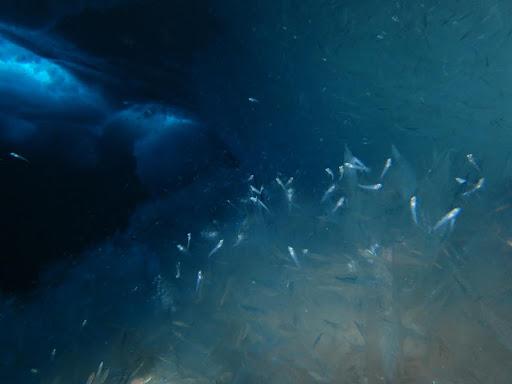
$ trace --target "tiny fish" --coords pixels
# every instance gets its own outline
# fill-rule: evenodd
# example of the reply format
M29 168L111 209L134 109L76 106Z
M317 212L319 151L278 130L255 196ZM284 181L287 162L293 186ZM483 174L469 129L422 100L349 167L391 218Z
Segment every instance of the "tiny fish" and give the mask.
M248 177L247 182L252 182L250 181L254 180L254 174L252 174Z
M366 190L371 190L376 191L381 189L383 185L381 183L377 183L379 184L367 185L358 184L359 187Z
M342 165L341 164L338 168L339 174L339 180L342 180L344 175L344 166Z
M417 212L417 200L416 196L412 196L410 199L410 204L411 216L415 224L418 225Z
M187 233L187 251L190 247L191 237L191 233Z
M433 231L435 231L449 222L452 228L457 217L460 213L462 209L458 207L451 210L446 214L437 222L433 228Z
M259 103L259 100L255 98L251 97L249 97L248 100L250 103Z
M259 195L261 195L263 191L263 187L262 185L260 189L255 188L253 185L250 185L250 191Z
M339 208L343 206L345 201L345 197L340 197L336 203L332 211L332 213L335 213Z
M258 205L265 209L268 212L270 212L269 208L258 198L256 197L249 197L250 201L254 203L256 205Z
M313 349L315 348L320 341L323 335L323 333L320 333L316 338L313 344Z
M350 169L352 169L358 171L366 172L366 173L370 171L370 169L366 167L362 167L358 165L351 163L346 162L345 164L344 162L344 167Z
M11 152L10 151L9 156L15 159L23 161L27 163L30 163L27 158L23 157L23 156L13 152Z
M287 187L292 184L293 180L294 182L294 177L290 177L286 183L285 186Z
M187 248L186 248L182 245L181 244L177 244L176 246L179 252L183 253L187 253Z
M288 251L290 256L297 266L298 267L300 267L300 264L296 255L294 248L290 246L288 246Z
M203 279L203 275L201 270L199 270L197 274L196 287L196 291L197 293L199 289L202 281Z
M219 251L219 250L223 245L224 241L222 238L217 244L210 252L208 256L209 259L213 254L214 254Z
M334 175L331 169L329 168L325 168L325 172L330 176L331 180L334 180Z
M233 247L237 247L245 238L245 235L242 233L238 233L237 236L237 238L233 246Z
M178 261L176 264L176 273L175 278L178 279L181 277L181 262Z
M470 153L466 155L466 157L468 161L476 170L480 172L481 170L475 159L474 155L471 153Z
M481 177L477 182L471 189L467 191L462 194L464 196L468 196L479 190L484 187L485 182L485 178Z
M321 200L321 202L324 202L334 191L337 185L333 184L326 190Z
M84 319L81 324L81 328L84 328L87 324L88 320L87 322L87 319Z
M459 177L456 177L455 180L458 184L463 184L467 182L468 181L464 179Z
M380 176L380 179L383 179L386 174L389 170L392 165L392 159L390 158L389 157L386 161Z
M279 177L276 177L275 179L277 183L282 189L286 191L286 188L284 184Z

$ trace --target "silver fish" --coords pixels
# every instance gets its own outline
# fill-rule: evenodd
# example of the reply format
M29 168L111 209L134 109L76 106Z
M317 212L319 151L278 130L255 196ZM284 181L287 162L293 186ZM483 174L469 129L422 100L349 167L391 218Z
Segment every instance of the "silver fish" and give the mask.
M210 252L208 255L208 259L209 258L214 254L219 251L219 250L223 245L224 241L222 238L217 244Z
M292 184L293 180L294 182L294 177L290 177L286 183L285 186L287 187Z
M248 97L248 101L251 103L259 103L259 100L255 98L251 97Z
M199 289L202 281L203 279L203 275L201 270L199 270L197 274L196 287L196 291L197 293Z
M386 174L389 170L392 165L392 159L390 158L389 157L386 161L380 176L380 179L383 179Z
M295 263L297 267L300 267L300 264L295 252L294 248L290 246L288 246L288 251L290 256Z
M25 162L30 163L27 158L26 158L23 156L13 152L10 152L9 155L10 156L15 159L20 160Z
M187 233L187 251L190 247L191 237L191 233Z
M475 159L474 155L471 153L470 153L466 155L466 157L468 161L476 170L480 172L481 170Z
M179 251L179 252L183 253L187 253L187 248L186 248L182 245L181 244L177 244L176 246Z
M358 184L359 187L366 190L371 190L376 191L381 189L383 185L381 183L377 183L379 184L367 185Z
M452 228L457 217L460 213L461 212L461 208L457 207L451 210L446 214L437 222L433 228L433 231L435 231L449 222L450 222L450 225Z
M178 261L176 264L176 273L175 278L178 279L181 277L181 262Z
M364 165L362 166L353 163L347 162L343 164L345 168L352 169L358 171L366 172L366 173L370 172L370 169Z
M418 225L417 212L417 200L416 196L412 196L410 199L410 205L411 215L413 222L417 225Z
M467 191L462 194L464 196L468 196L479 190L484 187L485 182L485 178L481 177L477 182L471 189Z
M260 187L260 189L255 188L253 185L248 186L250 187L250 191L256 194L261 195L263 191L263 186Z
M342 165L341 164L338 168L339 174L339 180L342 180L344 175L344 166Z
M335 213L339 208L343 206L345 201L345 197L340 197L336 203L332 211L332 213Z
M236 247L241 244L241 243L245 238L245 237L244 233L238 233L237 236L237 238L233 246L234 247Z
M321 200L321 202L323 202L333 193L336 188L336 186L337 185L333 184L326 190Z
M468 181L464 179L459 177L456 177L455 180L458 184L463 184L467 182Z
M277 178L275 179L278 184L282 189L286 191L286 188L284 184L279 177L275 177Z
M252 202L256 205L258 205L265 209L268 212L270 212L269 208L258 198L256 197L250 197L250 201Z
M334 181L334 176L333 171L329 168L325 168L325 172L330 176L332 181Z

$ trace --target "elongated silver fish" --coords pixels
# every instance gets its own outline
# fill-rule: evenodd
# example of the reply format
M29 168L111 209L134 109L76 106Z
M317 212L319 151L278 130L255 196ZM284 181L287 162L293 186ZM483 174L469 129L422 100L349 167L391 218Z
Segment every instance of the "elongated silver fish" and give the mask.
M23 156L18 154L14 152L10 152L9 155L11 157L15 159L23 161L27 163L29 163L28 159Z
M333 193L336 188L336 186L337 185L333 184L326 190L321 200L321 202L323 202Z
M176 273L175 278L178 279L181 277L181 263L179 260L176 264Z
M470 153L466 155L466 157L468 161L476 170L480 172L481 171L480 167L477 162L473 154L471 153Z
M334 175L333 171L329 168L325 168L325 172L329 175L332 181L334 181Z
M209 258L217 252L218 252L223 245L224 241L223 239L220 239L218 243L216 245L210 252L208 256L208 258Z
M378 184L368 185L358 184L358 186L362 189L376 191L381 189L383 185L380 183L376 183Z
M464 196L468 196L479 190L484 187L485 182L485 178L481 177L477 182L471 189L467 191L462 194Z
M344 166L342 165L341 164L338 168L339 174L339 180L342 180L344 175Z
M413 222L417 225L418 225L417 212L417 200L416 196L412 196L410 199L410 207L411 215Z
M290 246L288 246L288 251L290 256L298 268L299 266L300 268L300 264L295 252L294 248Z
M389 170L392 165L392 159L390 158L389 157L386 161L380 176L380 179L383 179L386 174Z
M344 198L343 196L339 198L334 207L332 211L332 213L335 213L339 208L343 206L345 201L345 196Z
M450 222L452 228L457 217L460 213L461 212L461 208L457 207L451 210L446 214L437 222L433 228L433 232Z
M196 292L198 292L200 288L203 279L203 275L201 270L199 270L197 274L196 285Z

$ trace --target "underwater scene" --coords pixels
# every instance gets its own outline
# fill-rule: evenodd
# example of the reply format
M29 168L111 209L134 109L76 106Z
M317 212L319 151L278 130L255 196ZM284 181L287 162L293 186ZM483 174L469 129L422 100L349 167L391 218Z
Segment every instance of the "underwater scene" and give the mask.
M26 384L256 384L260 383L449 384L512 383L512 2L503 0L104 0L3 0L0 5L0 382Z

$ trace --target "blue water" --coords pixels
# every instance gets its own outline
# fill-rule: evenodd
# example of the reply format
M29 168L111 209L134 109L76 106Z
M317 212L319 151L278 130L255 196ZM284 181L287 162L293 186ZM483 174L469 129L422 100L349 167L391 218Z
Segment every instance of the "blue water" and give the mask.
M4 382L57 384L226 383L509 383L512 372L512 311L510 274L512 267L511 120L509 104L512 3L486 1L292 1L134 1L26 2L0 4L0 172L1 178L0 377Z

